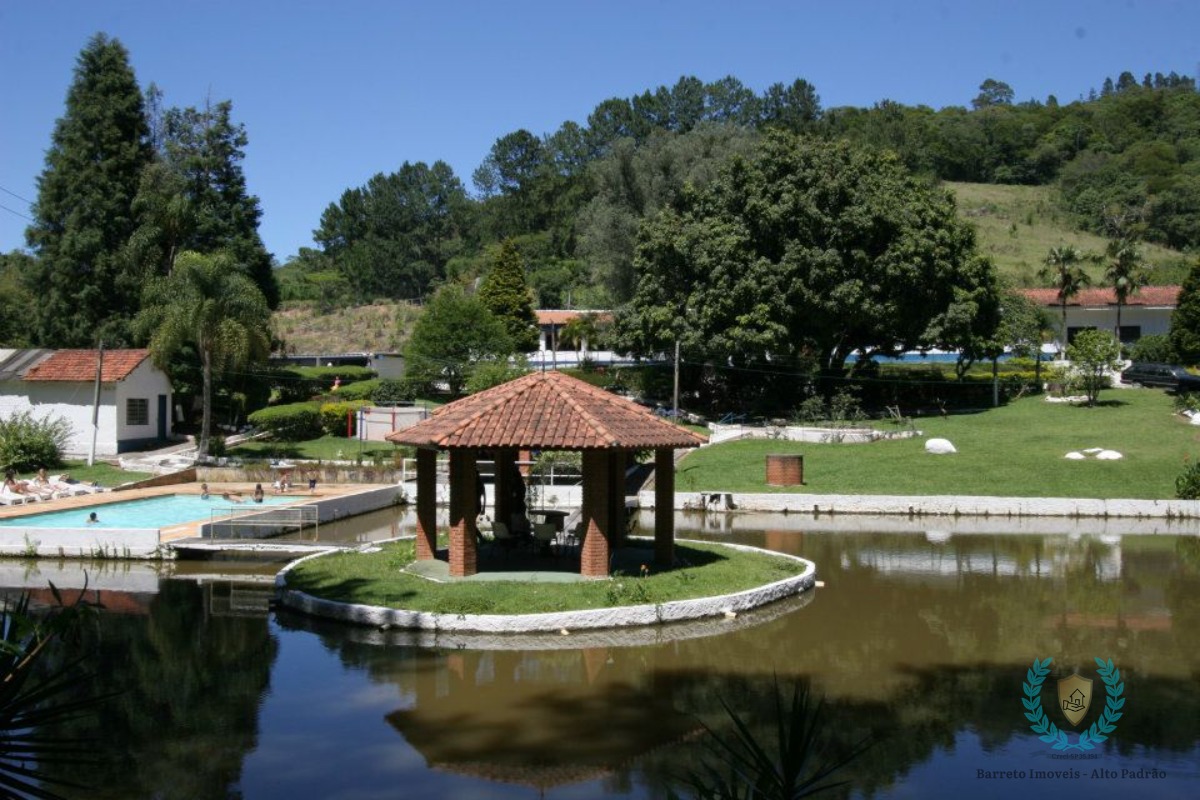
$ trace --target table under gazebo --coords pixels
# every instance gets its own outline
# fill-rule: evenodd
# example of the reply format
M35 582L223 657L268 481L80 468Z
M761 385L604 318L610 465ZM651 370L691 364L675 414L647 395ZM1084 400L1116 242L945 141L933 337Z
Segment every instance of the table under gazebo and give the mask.
M465 577L477 572L478 455L490 452L495 463L495 519L509 521L514 507L513 489L521 477L516 467L519 451L581 451L583 491L580 532L580 574L589 577L607 577L611 555L625 524L625 466L632 451L653 450L655 461L655 562L668 567L674 559L674 450L702 445L707 437L663 420L635 402L555 371L534 373L440 407L429 419L386 436L390 442L417 447L417 560L436 557L436 462L438 450L449 454L449 563L451 577Z

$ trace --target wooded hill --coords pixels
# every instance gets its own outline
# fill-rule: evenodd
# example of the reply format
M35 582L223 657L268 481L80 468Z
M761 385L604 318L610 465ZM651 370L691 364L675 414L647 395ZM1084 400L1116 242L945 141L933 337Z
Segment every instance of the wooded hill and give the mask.
M802 79L755 94L733 77L706 84L691 76L630 98L611 98L597 105L584 124L569 121L548 135L519 130L499 137L472 177L473 195L445 163L405 163L394 173L381 173L328 205L314 233L318 248L304 249L278 272L283 298L313 300L326 309L384 298L420 298L440 282L473 279L485 272L501 240L514 237L526 261L530 283L541 306L612 307L632 297L634 244L641 221L675 202L686 185L703 188L729 159L752 152L766 129L781 128L816 138L839 139L893 151L907 168L932 180L953 181L965 214L975 221L1002 269L1031 285L1049 247L1075 242L1087 251L1102 252L1105 239L1130 238L1185 252L1200 247L1200 97L1192 79L1175 75L1122 75L1085 99L1014 102L1015 92L1001 81L985 80L970 107L929 108L882 101L870 108L822 108L816 88ZM1159 269L1155 282L1180 280L1188 259L1151 247L1145 255ZM963 184L993 184L999 196Z

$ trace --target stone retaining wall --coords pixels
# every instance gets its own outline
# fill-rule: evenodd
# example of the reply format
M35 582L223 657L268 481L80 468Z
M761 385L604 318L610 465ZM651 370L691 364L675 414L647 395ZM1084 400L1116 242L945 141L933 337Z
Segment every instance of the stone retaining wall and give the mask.
M1200 500L1083 499L1079 498L1038 498L940 495L920 496L834 495L782 493L677 492L674 497L675 510L719 510L825 514L875 514L879 515L1020 517L1033 516L1086 518L1141 518L1200 519ZM655 508L655 494L650 490L638 494L639 508Z
M434 631L502 634L588 630L660 625L673 622L726 616L749 610L812 589L815 583L816 564L805 559L746 546L723 543L725 547L786 558L805 565L804 571L799 575L749 590L732 594L663 603L563 612L519 615L444 614L343 603L314 597L303 592L286 588L286 574L305 559L324 556L319 554L301 559L285 568L276 579L282 605L305 613L344 622L381 628L398 628Z

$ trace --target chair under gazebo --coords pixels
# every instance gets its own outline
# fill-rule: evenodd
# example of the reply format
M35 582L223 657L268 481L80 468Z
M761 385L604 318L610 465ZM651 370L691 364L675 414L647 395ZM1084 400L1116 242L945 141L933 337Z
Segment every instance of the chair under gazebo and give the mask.
M611 555L625 524L625 465L631 452L652 449L655 459L655 563L668 567L674 560L674 450L702 445L707 437L661 419L636 403L556 371L531 374L443 406L427 420L387 435L389 442L417 447L417 560L436 558L436 452L449 452L449 567L452 578L476 574L478 563L476 517L478 498L476 461L480 452L491 453L495 464L495 519L508 520L512 510L513 482L520 479L516 467L519 451L581 451L583 492L580 529L580 573L586 577L608 577Z

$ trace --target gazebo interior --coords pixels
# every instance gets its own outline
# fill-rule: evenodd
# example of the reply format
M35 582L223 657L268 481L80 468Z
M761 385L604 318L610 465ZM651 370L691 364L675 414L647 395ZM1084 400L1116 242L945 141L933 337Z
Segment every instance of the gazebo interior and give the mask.
M582 453L582 510L578 528L580 575L592 578L608 577L613 553L625 532L625 470L633 452L649 450L654 452L655 494L654 559L658 566L670 566L674 559L674 450L702 445L706 437L662 419L636 403L559 372L533 373L441 407L427 420L388 435L389 442L417 447L417 561L436 559L436 461L439 450L449 455L449 576L466 577L478 572L480 537L478 523L480 478L476 467L481 453L490 454L495 464L495 520L515 530L519 527L523 491L522 476L516 465L522 451L578 451Z

